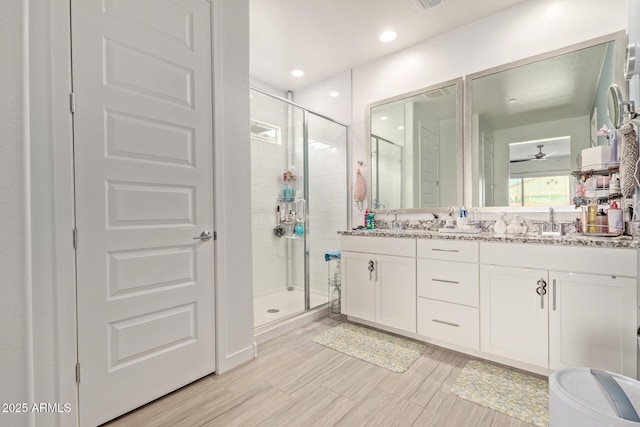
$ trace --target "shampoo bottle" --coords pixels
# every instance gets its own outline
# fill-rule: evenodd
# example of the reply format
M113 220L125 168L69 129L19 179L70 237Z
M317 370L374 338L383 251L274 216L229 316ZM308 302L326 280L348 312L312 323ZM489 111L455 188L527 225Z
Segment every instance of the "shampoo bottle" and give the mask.
M623 229L623 217L622 210L618 206L616 201L613 201L608 211L608 233L613 234L618 234L622 233Z

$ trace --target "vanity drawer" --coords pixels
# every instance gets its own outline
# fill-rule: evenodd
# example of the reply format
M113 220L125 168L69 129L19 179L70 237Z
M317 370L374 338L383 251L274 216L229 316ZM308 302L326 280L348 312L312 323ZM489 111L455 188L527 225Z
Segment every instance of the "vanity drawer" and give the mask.
M420 258L427 258L448 261L478 262L479 247L477 242L462 241L438 239L417 239L417 256Z
M475 306L479 306L479 269L478 264L422 259L417 259L417 296L423 297L460 304Z
M479 309L450 303L423 298L418 298L417 305L417 334L427 337L462 346L470 349L479 350Z
M375 254L393 255L398 256L415 257L416 251L416 240L411 238L376 237L370 236L353 236L343 235L341 238L341 250L345 251L360 252Z

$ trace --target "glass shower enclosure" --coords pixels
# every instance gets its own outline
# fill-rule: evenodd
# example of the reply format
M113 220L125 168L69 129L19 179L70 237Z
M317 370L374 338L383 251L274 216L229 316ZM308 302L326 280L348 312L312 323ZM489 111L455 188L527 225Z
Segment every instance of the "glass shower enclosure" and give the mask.
M283 98L252 88L251 93L252 256L253 262L254 327L258 328L291 318L328 303L327 267L324 254L339 249L339 236L336 232L347 228L347 126L329 118L306 109Z

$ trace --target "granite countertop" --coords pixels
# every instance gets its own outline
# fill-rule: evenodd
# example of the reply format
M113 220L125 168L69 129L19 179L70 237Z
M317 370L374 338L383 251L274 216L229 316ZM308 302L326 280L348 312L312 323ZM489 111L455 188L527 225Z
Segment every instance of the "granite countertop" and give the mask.
M541 236L536 232L531 232L524 235L517 236L513 235L498 235L492 231L486 230L476 234L439 233L438 231L433 231L422 229L405 229L398 231L381 228L369 230L337 231L341 235L409 238L436 239L516 243L541 244L571 246L615 248L640 248L640 241L632 239L630 236L610 237L600 237L583 235L576 233L570 233L560 237L553 237Z

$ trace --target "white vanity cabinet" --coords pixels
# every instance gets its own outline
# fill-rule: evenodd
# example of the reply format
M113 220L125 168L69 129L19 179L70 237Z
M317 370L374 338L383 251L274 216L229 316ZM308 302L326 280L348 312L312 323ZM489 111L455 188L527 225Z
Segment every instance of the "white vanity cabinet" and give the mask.
M379 237L342 236L341 242L342 312L350 316L409 332L416 333L416 274L415 239Z
M479 301L478 242L447 240L419 240L417 244L417 333L425 337L479 351Z
M551 271L549 276L549 367L554 370L567 367L588 366L619 373L635 378L636 366L636 279L627 277L582 274Z
M637 327L637 251L625 249L560 247L556 246L494 243L480 243L480 263L481 351L538 366L553 369L574 366L584 366L607 370L635 378L637 373L636 331Z
M541 281L548 282L548 274L546 270L541 270L490 265L480 265L481 330L481 351L539 366L548 367L548 325L547 296L542 294Z

